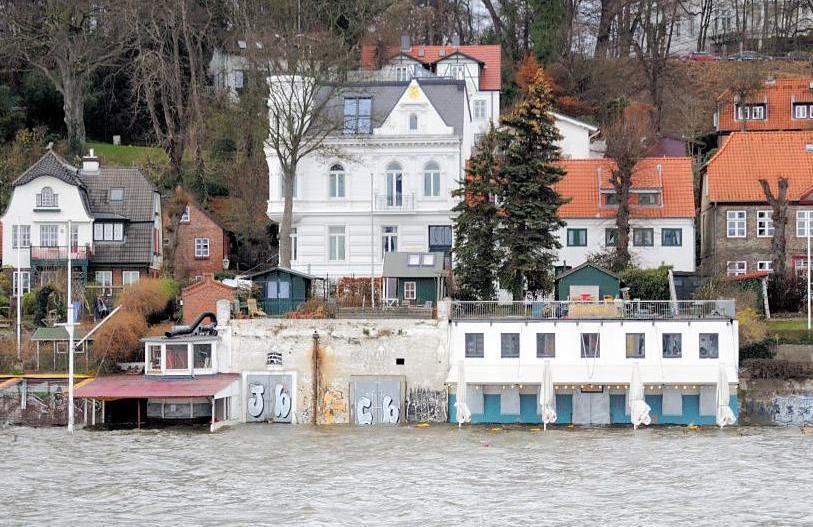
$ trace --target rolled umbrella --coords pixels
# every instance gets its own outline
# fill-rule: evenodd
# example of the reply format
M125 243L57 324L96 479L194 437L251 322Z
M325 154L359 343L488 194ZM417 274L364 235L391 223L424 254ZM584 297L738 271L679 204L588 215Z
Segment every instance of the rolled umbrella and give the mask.
M651 421L650 413L651 409L649 405L645 402L644 385L641 379L638 363L634 363L633 370L628 395L628 402L631 421L635 429L640 425L649 425Z
M543 429L546 430L547 424L556 422L557 418L557 414L555 410L555 400L554 387L552 379L552 372L549 360L545 360L543 364L543 370L542 381L540 386L539 401L540 408L543 424Z
M727 425L732 425L736 422L736 418L730 406L730 397L728 381L724 363L720 363L716 393L717 403L716 422L721 429Z
M456 406L456 417L459 427L464 423L467 423L471 421L471 413L467 404L467 386L465 380L465 376L464 361L460 360L458 364L458 379L455 408Z

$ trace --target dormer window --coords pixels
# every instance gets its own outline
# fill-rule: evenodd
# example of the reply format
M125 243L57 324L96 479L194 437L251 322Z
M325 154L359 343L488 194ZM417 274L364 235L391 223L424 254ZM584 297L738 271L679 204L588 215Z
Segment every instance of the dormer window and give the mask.
M123 223L94 223L94 241L123 241L124 236L123 231Z
M660 194L657 192L643 192L638 194L638 199L637 201L639 206L656 206L660 205Z
M793 107L794 119L813 119L813 103L801 102L803 103L794 103Z
M743 120L765 120L766 110L766 104L736 104L736 120L742 121Z
M40 193L36 195L36 208L54 208L58 207L58 194L54 193L51 187L45 186L47 187L43 187Z
M124 200L124 188L120 187L114 187L110 189L110 193L109 198L111 202L120 202Z
M611 207L618 207L619 203L617 194L614 192L604 193L604 206Z

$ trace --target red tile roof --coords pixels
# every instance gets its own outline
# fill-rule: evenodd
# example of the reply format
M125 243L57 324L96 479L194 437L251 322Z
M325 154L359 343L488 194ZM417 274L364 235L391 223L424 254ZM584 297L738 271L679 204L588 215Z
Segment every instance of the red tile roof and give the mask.
M205 397L214 395L239 379L241 375L220 373L212 375L203 375L193 378L162 378L157 376L135 375L118 375L99 377L75 390L75 397L80 398L111 399L120 398L177 397Z
M788 201L797 201L810 194L813 186L813 131L793 132L734 132L712 158L708 161L705 171L705 190L711 202L767 202L764 193L759 183L759 179L766 179L776 193L778 177L786 177L788 181Z
M642 160L637 165L633 174L633 189L642 189L662 188L662 206L632 206L630 212L632 218L693 218L695 214L692 166L691 157L650 157ZM572 200L559 209L560 216L565 219L572 218L598 218L615 217L616 208L599 206L601 189L612 189L609 179L617 164L611 159L562 160L560 164L566 171L566 176L554 187L559 194ZM658 166L662 168L658 175Z
M765 81L763 89L747 101L753 103L767 103L766 120L746 120L746 129L757 131L780 130L813 130L813 119L794 119L793 114L792 102L805 102L813 104L813 91L810 87L813 78L797 78L793 79L780 79ZM718 98L719 115L718 132L729 132L742 130L742 121L734 120L734 102L730 90L726 90Z
M437 63L457 53L479 61L483 63L480 79L480 89L484 91L501 90L501 45L426 46L415 45L405 50L397 46L388 48L388 59L401 54L407 55L415 60L428 65ZM361 52L361 69L370 70L376 69L376 60L377 48L373 46L363 46Z

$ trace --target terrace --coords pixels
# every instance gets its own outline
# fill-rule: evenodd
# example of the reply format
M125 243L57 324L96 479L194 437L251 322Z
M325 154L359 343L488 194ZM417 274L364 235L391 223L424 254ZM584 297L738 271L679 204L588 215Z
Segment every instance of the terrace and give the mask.
M637 320L729 320L735 317L735 300L659 301L623 300L601 301L453 301L450 316L451 320Z

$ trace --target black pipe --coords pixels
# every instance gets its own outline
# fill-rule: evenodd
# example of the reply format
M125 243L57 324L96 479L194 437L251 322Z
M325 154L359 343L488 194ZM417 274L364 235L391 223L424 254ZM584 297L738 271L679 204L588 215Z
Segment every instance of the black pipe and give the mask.
M177 336L186 335L193 333L203 321L204 319L208 318L215 326L217 323L216 315L211 312L203 312L188 326L177 326L164 333L166 338L172 338Z

